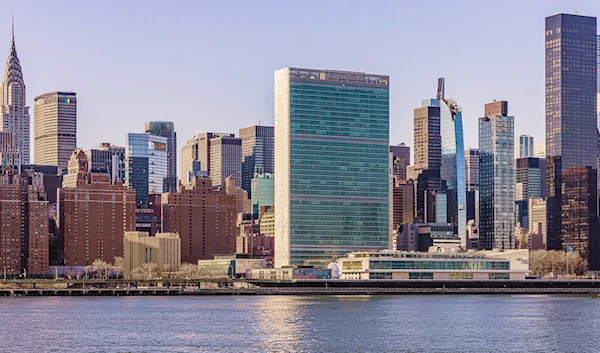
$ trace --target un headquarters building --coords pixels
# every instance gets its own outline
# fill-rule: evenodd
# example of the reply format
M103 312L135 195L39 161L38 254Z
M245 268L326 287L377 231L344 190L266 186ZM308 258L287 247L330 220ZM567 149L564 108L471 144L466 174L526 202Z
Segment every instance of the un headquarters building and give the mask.
M301 263L305 261L326 261L352 251L387 249L390 234L389 211L389 77L355 72L291 68L283 68L275 72L275 234L275 267Z

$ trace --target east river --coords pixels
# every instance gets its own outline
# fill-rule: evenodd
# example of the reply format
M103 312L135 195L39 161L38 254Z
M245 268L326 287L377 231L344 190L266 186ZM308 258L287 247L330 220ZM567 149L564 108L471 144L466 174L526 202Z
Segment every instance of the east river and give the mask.
M119 297L87 298L63 297L29 298L0 298L0 351L13 352L600 352L600 300L582 296L447 296L344 296L340 297L242 296Z

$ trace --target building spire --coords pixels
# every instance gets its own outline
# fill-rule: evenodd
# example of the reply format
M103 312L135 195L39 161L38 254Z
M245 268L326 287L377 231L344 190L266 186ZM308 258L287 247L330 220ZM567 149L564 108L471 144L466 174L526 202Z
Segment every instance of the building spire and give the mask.
M12 24L12 40L14 43L14 11L12 14L11 26Z

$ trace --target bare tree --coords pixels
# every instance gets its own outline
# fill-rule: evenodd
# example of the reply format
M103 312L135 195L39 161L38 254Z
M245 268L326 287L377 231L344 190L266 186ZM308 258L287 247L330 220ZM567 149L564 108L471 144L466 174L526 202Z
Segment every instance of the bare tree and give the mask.
M113 263L112 270L116 272L118 278L119 277L124 273L124 261L123 257L117 256L118 257L114 257L114 261Z
M154 263L144 263L139 266L133 270L131 275L133 279L150 279L160 277L161 273L160 272L160 268L158 264L153 262Z
M563 251L547 250L537 250L530 252L529 259L531 273L535 276L545 277L545 276L561 274L568 276L575 276L584 274L587 270L587 260L583 259L581 255L577 252L572 252L568 253L568 258L569 268L567 274L567 252Z

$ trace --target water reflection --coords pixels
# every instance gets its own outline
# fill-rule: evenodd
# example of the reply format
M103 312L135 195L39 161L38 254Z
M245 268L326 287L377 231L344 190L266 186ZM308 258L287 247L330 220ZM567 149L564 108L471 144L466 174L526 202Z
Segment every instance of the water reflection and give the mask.
M595 352L600 343L596 328L600 325L600 301L588 297L550 296L345 296L333 297L254 296L250 297L155 297L131 298L0 298L0 351L17 352L47 351L68 352L292 352L393 352L400 351L419 352L442 351L465 352L500 351L548 351Z

